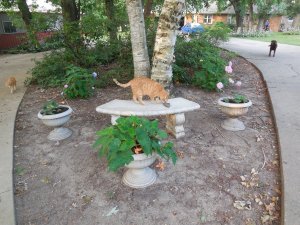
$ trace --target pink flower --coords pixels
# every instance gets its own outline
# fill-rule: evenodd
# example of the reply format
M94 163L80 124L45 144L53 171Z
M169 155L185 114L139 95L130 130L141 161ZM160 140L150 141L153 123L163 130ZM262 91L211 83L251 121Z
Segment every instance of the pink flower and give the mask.
M65 83L64 88L68 88L68 85L66 84Z
M234 71L233 70L231 66L226 66L225 69L226 72L230 74Z
M229 61L229 67L232 67L232 63L233 62Z
M222 82L218 82L216 85L219 90L221 90L224 86Z
M243 84L242 83L241 81L237 81L236 84L237 87L239 87Z
M231 78L228 79L229 83L234 84L235 83L233 79Z

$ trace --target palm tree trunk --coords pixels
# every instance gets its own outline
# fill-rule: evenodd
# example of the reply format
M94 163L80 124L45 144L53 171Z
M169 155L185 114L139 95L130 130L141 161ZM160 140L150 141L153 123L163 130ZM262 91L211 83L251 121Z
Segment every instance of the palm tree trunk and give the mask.
M179 23L183 13L185 5L185 0L165 0L159 20L154 49L153 58L153 62L151 74L151 79L155 80L161 83L166 87L170 86L172 79L172 64L174 60L174 51Z
M134 76L149 76L150 68L150 64L147 45L146 40L145 26L143 13L143 9L142 5L141 0L126 0L126 6L129 19L130 28L131 34L131 40L133 56L134 68Z

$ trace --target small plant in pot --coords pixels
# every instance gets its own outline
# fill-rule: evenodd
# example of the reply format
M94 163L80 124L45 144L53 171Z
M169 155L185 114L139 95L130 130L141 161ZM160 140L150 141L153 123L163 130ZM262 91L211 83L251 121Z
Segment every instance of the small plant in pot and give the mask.
M225 113L229 118L223 121L221 126L226 130L235 131L245 130L245 126L243 122L237 119L238 117L243 115L247 113L248 109L252 104L252 102L245 96L240 94L236 94L232 97L223 97L218 100L218 103L221 107L221 111Z
M43 110L40 110L38 114L38 118L41 119L44 124L51 127L56 127L50 133L47 138L50 140L55 141L59 141L67 138L71 136L72 132L69 128L60 127L67 122L70 118L72 111L73 111L70 106L66 105L59 105L56 101L52 100L48 100L44 105L42 109Z
M122 179L124 184L133 188L143 188L153 184L155 181L157 176L154 170L148 167L156 160L158 155L165 159L171 159L174 165L176 163L177 155L173 148L173 142L162 143L162 139L167 138L167 133L164 131L158 128L158 120L151 121L143 117L132 116L128 117L121 117L116 120L117 123L96 132L98 137L93 147L97 148L100 157L105 157L107 161L109 170L115 171L124 166L129 168L124 174Z

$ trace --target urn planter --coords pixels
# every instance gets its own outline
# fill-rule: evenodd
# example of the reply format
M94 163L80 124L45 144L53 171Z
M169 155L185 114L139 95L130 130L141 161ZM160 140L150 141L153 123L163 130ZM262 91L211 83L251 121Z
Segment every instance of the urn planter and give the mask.
M220 105L221 109L222 112L226 114L229 118L223 121L221 125L225 130L234 131L238 131L245 130L245 126L243 122L239 120L238 121L238 117L246 114L248 110L248 109L252 104L253 103L249 100L245 103L235 103L225 102L224 99L230 99L230 97L223 97L218 100L218 104Z
M124 184L130 187L135 188L143 188L147 187L151 185L155 182L157 177L156 172L152 169L148 167L153 164L157 157L157 154L147 155L143 153L141 154L134 154L133 156L134 160L128 164L124 165L129 169L124 173L122 180Z
M70 118L73 111L71 107L67 105L59 105L59 107L64 108L66 110L60 113L50 115L46 115L42 114L42 109L38 114L38 118L47 126L54 127L54 129L50 132L48 136L48 140L57 141L59 141L67 138L71 136L72 132L70 129L62 127Z

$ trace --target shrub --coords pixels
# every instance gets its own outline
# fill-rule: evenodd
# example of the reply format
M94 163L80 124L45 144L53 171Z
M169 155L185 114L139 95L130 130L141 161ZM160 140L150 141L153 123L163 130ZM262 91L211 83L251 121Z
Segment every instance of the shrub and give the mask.
M231 31L231 29L226 25L222 22L217 22L212 25L205 28L204 37L205 38L211 43L214 45L218 45L220 42L229 40L229 35Z
M217 82L221 82L226 85L228 83L228 79L224 69L226 64L224 60L220 57L220 49L217 48L203 38L194 38L187 42L180 38L179 37L175 49L175 55L176 61L174 66L173 77L173 82L179 82L191 84L202 88L206 90L215 90Z
M55 51L53 52L45 55L42 61L36 61L36 65L32 70L31 69L32 75L31 77L26 79L25 84L36 84L41 86L45 88L50 87L57 87L62 85L65 81L66 70L66 66L68 63L64 54L64 52L59 52Z
M93 95L94 91L94 87L95 79L97 75L96 73L91 73L86 69L72 65L71 65L67 67L66 75L67 75L66 83L64 86L64 90L63 92L67 98L72 98L70 99L77 98L87 98Z

